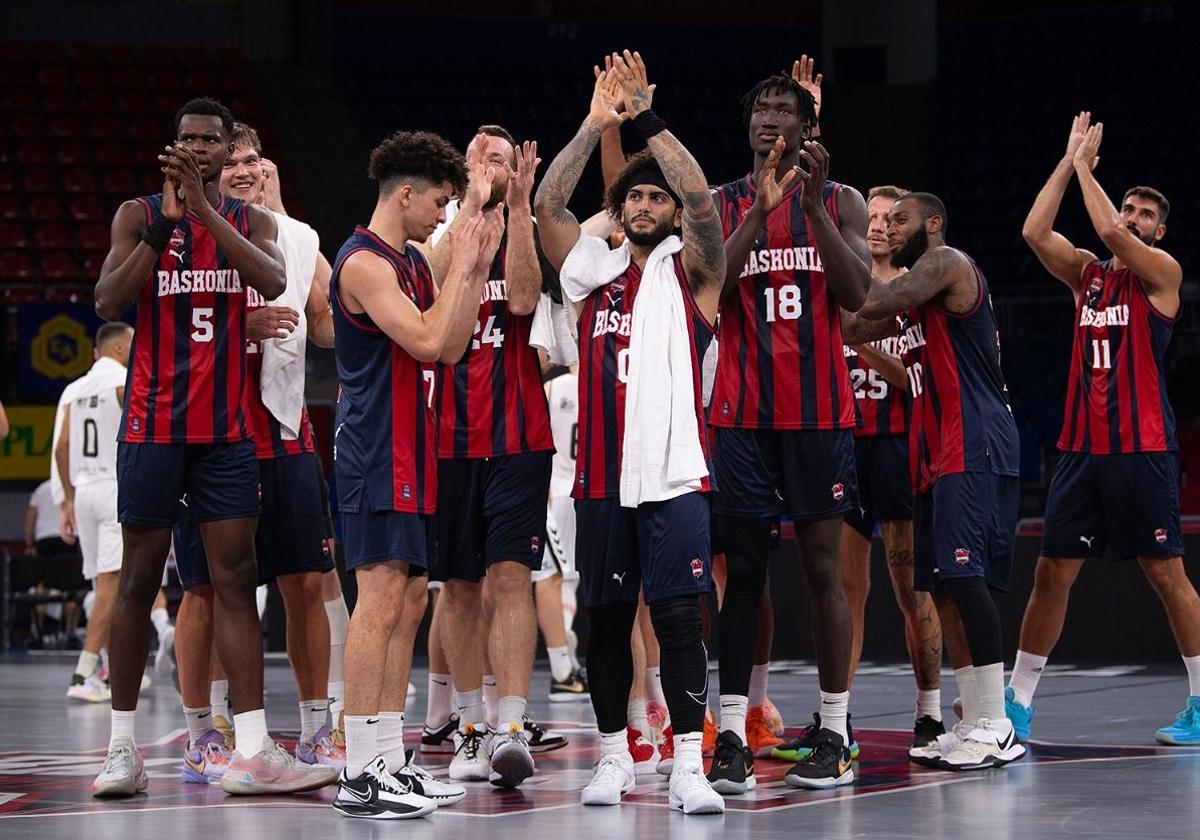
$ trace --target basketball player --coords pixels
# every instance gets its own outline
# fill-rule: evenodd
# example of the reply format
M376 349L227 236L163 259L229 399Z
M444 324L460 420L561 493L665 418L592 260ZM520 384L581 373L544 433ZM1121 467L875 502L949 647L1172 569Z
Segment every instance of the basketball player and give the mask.
M118 451L118 504L124 544L122 572L111 624L112 733L105 767L91 787L96 796L128 796L146 789L147 777L133 738L137 688L147 651L145 618L161 579L179 498L187 492L200 527L217 596L217 645L230 671L237 745L221 785L230 793L268 793L310 789L319 781L268 738L263 707L261 646L244 642L261 633L253 595L256 582L253 541L259 507L254 446L240 403L245 384L245 315L247 286L270 299L282 293L286 280L275 238L275 222L267 211L219 196L218 181L234 128L230 111L211 99L188 102L175 117L177 140L158 157L165 173L164 192L124 203L114 217L111 248L95 290L96 309L103 318L115 319L136 303L138 313Z
M598 72L589 113L575 136L550 167L537 193L536 208L545 253L560 272L565 296L583 307L580 319L579 452L576 465L577 558L592 637L615 642L589 645L588 664L592 702L601 735L601 758L592 781L582 792L583 804L614 805L634 787L635 774L627 736L627 706L632 678L631 632L635 623L639 590L644 590L661 650L663 681L674 730L675 759L669 786L669 807L691 814L724 812L724 803L704 776L700 746L707 693L707 663L702 638L700 598L711 589L707 453L700 389L700 364L712 332L725 265L720 224L702 169L650 108L652 92L640 54L612 55L613 71ZM649 148L631 159L608 193L607 210L625 228L626 242L615 251L602 239L584 234L566 205L603 131L629 117ZM623 96L626 112L618 113L615 103ZM672 234L682 222L682 240Z
M458 727L449 777L456 780L488 780L499 787L516 787L534 772L524 721L538 624L530 585L531 571L540 568L546 531L542 507L548 494L554 444L536 349L529 344L532 316L544 282L530 209L530 194L537 165L536 143L517 144L503 127L488 124L479 129L467 155L493 172L490 192L481 198L474 189L447 207L447 222L433 234L431 264L436 282L443 278L449 258L443 234L477 214L506 204L504 237L493 260L474 321L474 333L464 353L439 370L438 556L431 577L444 583L438 606L441 637L452 676ZM497 728L486 750L484 739L489 735L483 689L485 658L497 680ZM483 577L496 610L484 608Z
M1161 599L1188 671L1189 691L1186 707L1172 724L1156 731L1157 742L1172 745L1200 744L1200 601L1183 565L1178 482L1178 447L1164 369L1164 355L1180 310L1181 266L1158 245L1165 235L1169 204L1161 192L1145 186L1126 190L1119 210L1113 206L1094 176L1103 124L1089 125L1091 114L1083 111L1074 120L1065 152L1027 217L1022 234L1047 270L1070 288L1077 304L1060 455L1048 492L1042 552L1021 629L1019 649L1006 696L1008 712L1021 738L1027 738L1033 713L1032 698L1047 659L1063 628L1070 589L1086 558L1102 556L1106 546L1115 560L1135 558ZM1102 261L1052 229L1062 197L1073 175L1078 179L1090 220L1112 257Z
M880 525L893 591L905 621L905 638L917 685L913 748L925 746L945 731L941 721L940 676L942 652L940 623L930 595L913 590L912 489L908 474L908 380L898 356L898 338L892 337L880 341L845 349L861 425L855 430L856 469L860 492L859 506L846 515L841 554L843 583L850 603L853 632L851 681L862 653L866 598L869 590L871 538L877 520ZM873 275L885 283L896 275L887 241L887 214L894 202L907 192L896 187L882 186L869 190L867 239Z
M847 316L847 340L852 346L897 333L914 403L909 435L910 461L914 493L914 584L917 591L932 592L964 702L964 720L953 733L911 751L909 755L951 770L977 770L1002 766L1025 755L1004 710L1000 617L991 593L1008 589L1018 504L1018 439L999 362L999 341L985 278L968 255L945 245L946 210L939 198L927 193L909 193L893 204L888 217L888 239L895 267L909 269L885 283L871 276L870 261L843 244L830 217L810 200L816 212L809 217L829 275L851 275L871 281L869 296L856 316ZM800 155L809 170L798 173L806 195L823 187L829 158L819 143L806 143Z
M715 190L727 241L728 270L721 310L722 332L710 420L716 428L715 453L718 486L714 501L719 533L727 560L728 582L720 617L721 733L711 775L730 793L753 785L753 757L746 745L745 723L760 604L765 580L773 519L786 512L796 525L801 562L813 606L813 628L821 690L820 727L807 753L785 777L790 785L821 788L852 783L847 720L851 623L838 565L842 518L858 504L854 461L854 401L842 347L838 309L857 310L866 294L868 277L826 273L810 232L809 217L819 204L852 249L867 258L865 205L857 190L830 182L805 202L801 183L793 184L801 143L813 133L817 120L813 94L795 78L779 74L760 81L742 100L754 162L752 174Z
M403 741L403 710L414 636L420 619L408 602L414 588L420 595L420 614L424 613L423 574L432 559L437 492L435 404L436 362L459 358L470 337L485 274L500 243L502 221L499 207L486 217L475 211L450 237L451 259L439 294L425 258L409 242L426 240L443 220L450 196L468 186L467 171L462 156L437 134L397 132L378 145L371 154L369 174L380 188L369 226L357 228L340 249L329 284L337 337L335 352L341 388L338 402L335 453L346 567L356 573L359 597L349 625L346 652L346 761L333 807L348 817L395 819L423 816L438 806L433 799L416 794L412 778L400 772L407 764ZM473 172L476 191L490 194L491 181L481 164Z
M76 536L83 556L83 576L92 583L95 598L89 617L85 640L66 696L94 702L109 699L108 688L97 673L101 649L106 645L109 619L121 564L122 542L116 507L116 444L133 332L130 326L119 321L102 325L95 336L96 361L87 374L67 387L60 433L55 445L55 456L65 498L59 512L63 524L62 533Z

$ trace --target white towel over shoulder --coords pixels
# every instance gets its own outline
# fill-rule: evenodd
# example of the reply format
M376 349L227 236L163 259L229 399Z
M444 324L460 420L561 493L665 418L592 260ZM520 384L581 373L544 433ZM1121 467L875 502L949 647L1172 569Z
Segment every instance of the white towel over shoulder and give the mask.
M290 307L301 314L296 330L284 338L270 339L261 343L263 356L261 386L263 404L281 425L281 438L293 440L299 436L304 400L307 328L304 316L319 249L319 235L308 225L276 212L277 243L283 256L287 283L285 291L269 304Z
M620 482L620 502L625 507L674 498L700 489L703 479L709 475L703 452L696 410L695 376L688 322L689 314L673 264L674 255L684 247L678 236L670 236L657 246L647 260L633 308L630 341L630 361L626 386L624 438ZM581 301L625 272L631 259L627 244L611 251L604 240L584 234L568 254L560 273L564 294L573 301Z

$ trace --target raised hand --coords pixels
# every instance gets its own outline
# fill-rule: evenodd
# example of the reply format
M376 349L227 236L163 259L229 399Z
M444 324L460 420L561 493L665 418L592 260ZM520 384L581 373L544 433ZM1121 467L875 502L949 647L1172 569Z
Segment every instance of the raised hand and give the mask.
M299 322L300 313L290 307L278 306L266 306L250 310L247 314L247 339L253 341L260 341L276 338L285 338L295 330Z
M800 59L793 63L791 75L793 80L813 96L815 104L815 112L819 119L822 99L821 92L821 86L823 79L823 74L813 74L815 59L803 54Z
M466 217L461 225L448 227L446 237L450 243L451 255L448 276L466 275L474 270L480 252L484 221L484 214L477 208L471 211L460 210Z
M1099 152L1103 131L1103 124L1099 122L1087 128L1083 138L1073 157L1073 162L1076 169L1085 167L1089 170L1094 170L1098 164L1099 158Z
M531 192L537 168L541 161L537 156L537 141L526 141L513 149L516 160L516 169L506 162L505 166L508 174L508 183L506 202L510 208L514 207L529 212Z
M183 194L183 200L187 208L196 213L200 212L207 203L201 172L197 156L188 148L176 145L167 147L165 154L159 156L163 171L167 174L168 179L174 179Z
M799 167L794 170L803 183L801 201L806 212L821 206L828 171L829 157L828 153L818 141L805 141L799 152L800 157L807 167L807 171Z
M496 176L495 167L487 165L485 159L485 151L487 143L487 136L481 133L476 135L469 145L465 156L468 168L468 184L463 197L462 205L464 210L477 210L487 204L491 197L493 183Z
M600 70L599 66L594 66L593 71L596 79L589 110L588 119L601 131L618 126L628 118L629 113L620 111L621 101L619 90L619 81L615 70Z
M787 172L781 180L777 180L777 168L786 144L785 138L778 136L757 178L757 188L754 203L764 216L772 211L781 201L784 193L795 179L798 170L794 167Z
M1090 112L1081 111L1073 120L1068 140L1065 156L1065 160L1073 162L1077 151L1084 140L1090 124L1091 116Z
M649 84L645 64L639 53L626 50L622 54L614 53L612 57L612 69L620 83L627 112L632 116L636 116L650 108L655 85Z
M162 207L161 211L163 216L168 219L176 222L182 220L187 210L186 202L182 196L177 180L168 174L164 182Z
M278 213L285 213L282 201L278 169L276 165L270 160L263 158L260 162L262 174L262 187L260 193L254 202Z

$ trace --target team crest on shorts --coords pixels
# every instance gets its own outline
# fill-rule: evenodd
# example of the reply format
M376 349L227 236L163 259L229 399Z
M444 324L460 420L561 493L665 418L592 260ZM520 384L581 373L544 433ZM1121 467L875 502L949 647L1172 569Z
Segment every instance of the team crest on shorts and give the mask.
M538 536L534 536L531 540L531 553L537 554L541 547L541 541Z
M1154 533L1155 539L1158 543L1162 544L1166 542L1168 537L1168 533L1166 529L1160 528L1157 528Z
M694 578L698 579L702 577L704 570L703 562L697 557L691 561L690 565Z
M964 548L959 548L954 551L954 557L956 564L966 566L970 560L970 553L968 549Z
M837 483L831 486L832 495L835 501L841 501L844 497L845 489L843 483Z

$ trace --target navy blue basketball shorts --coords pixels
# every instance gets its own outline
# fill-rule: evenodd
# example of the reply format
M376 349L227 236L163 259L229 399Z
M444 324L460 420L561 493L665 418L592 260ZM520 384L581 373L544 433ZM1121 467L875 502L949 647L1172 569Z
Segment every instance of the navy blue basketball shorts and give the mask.
M938 581L963 577L983 577L991 588L1005 592L1010 584L1019 500L1019 477L986 472L949 474L940 477L929 491L915 495L913 517L915 565L914 572L914 588L919 591L937 592Z
M640 589L648 604L671 597L703 594L711 591L710 501L705 494L689 493L666 501L645 503L635 508L623 508L618 498L576 500L576 561L580 578L579 593L585 606L594 607L618 602L637 603Z
M717 484L714 494L714 510L719 514L743 517L772 517L785 514L795 521L800 522L842 517L858 505L858 487L856 475L853 430L784 430L716 428L714 453Z
M532 570L540 569L546 537L546 512L553 452L536 452L482 459L445 459L438 462L437 556L430 576L433 581L459 580L478 582L485 576L487 568L496 562L513 561L526 565Z
M871 437L855 437L856 472L859 489L859 505L845 516L845 522L865 538L871 539L877 522L911 520L913 513L913 497L908 456L907 435L882 435Z
M186 493L190 500L191 513L197 522L204 522L256 516L260 513L259 492L259 470L253 440L224 444L188 444L118 443L117 462L118 484L118 519L122 524L150 528L171 528L177 516L179 501Z
M1057 558L1101 557L1107 549L1113 559L1120 560L1142 557L1179 557L1185 553L1181 530L1178 470L1178 455L1173 452L1158 452L1102 455L1074 452L1062 452L1054 469L1048 492L1042 550L1042 556Z
M186 496L177 502L177 515L172 528L173 549L175 557L176 569L182 588L187 590L200 585L211 585L206 555L198 522L190 509L190 501Z

